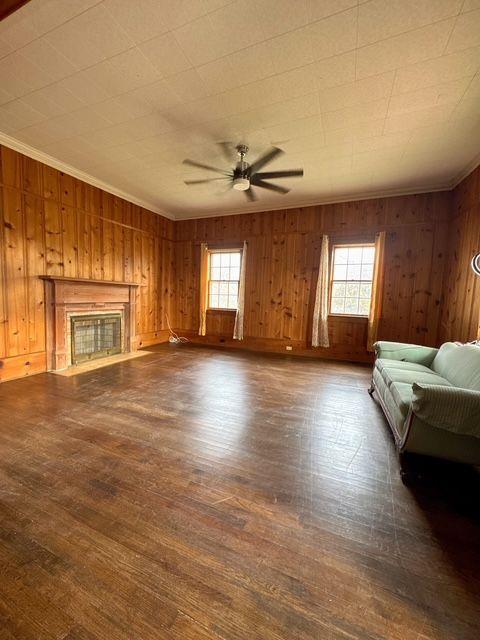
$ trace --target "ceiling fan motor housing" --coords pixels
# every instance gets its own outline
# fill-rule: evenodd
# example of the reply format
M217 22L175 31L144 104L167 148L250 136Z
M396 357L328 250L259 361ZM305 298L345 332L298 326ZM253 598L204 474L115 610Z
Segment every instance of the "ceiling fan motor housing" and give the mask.
M250 187L250 181L247 177L243 177L239 176L241 177L235 177L233 180L233 188L236 190L241 191L245 191L249 189Z

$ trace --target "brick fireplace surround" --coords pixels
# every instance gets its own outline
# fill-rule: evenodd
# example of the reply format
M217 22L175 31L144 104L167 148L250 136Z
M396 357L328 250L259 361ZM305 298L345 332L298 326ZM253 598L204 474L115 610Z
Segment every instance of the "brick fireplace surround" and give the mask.
M134 352L137 347L137 340L135 326L135 303L138 284L121 282L87 280L52 276L40 276L45 281L47 360L47 370L54 371L68 368L71 364L71 342L70 317L74 315L120 312L122 316L122 353Z

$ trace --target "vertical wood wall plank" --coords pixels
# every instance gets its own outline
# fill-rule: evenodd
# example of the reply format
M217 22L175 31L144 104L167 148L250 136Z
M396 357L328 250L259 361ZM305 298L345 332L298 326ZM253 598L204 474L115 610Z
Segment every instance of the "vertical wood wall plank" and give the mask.
M134 205L5 147L0 147L0 360L17 358L4 370L21 375L42 371L45 367L45 300L44 283L38 276L47 275L139 282L144 284L136 306L136 323L144 332L138 336L141 343L150 344L167 339L168 334L157 332L164 328L163 311L170 303L173 287L173 222ZM4 373L0 379L9 379Z

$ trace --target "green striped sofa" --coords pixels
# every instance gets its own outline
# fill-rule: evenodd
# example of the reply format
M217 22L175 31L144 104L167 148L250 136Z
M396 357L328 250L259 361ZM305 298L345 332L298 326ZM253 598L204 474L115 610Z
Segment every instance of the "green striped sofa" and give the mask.
M480 466L480 347L468 344L445 343L438 349L418 345L381 341L375 344L376 359L373 372L370 394L374 393L384 412L392 431L400 453L416 453Z

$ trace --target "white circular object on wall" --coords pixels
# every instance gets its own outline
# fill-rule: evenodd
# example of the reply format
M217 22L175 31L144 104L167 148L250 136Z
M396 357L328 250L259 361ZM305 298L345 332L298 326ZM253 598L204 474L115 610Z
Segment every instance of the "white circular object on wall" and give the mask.
M480 253L477 253L473 258L471 264L472 268L476 275L480 276Z

